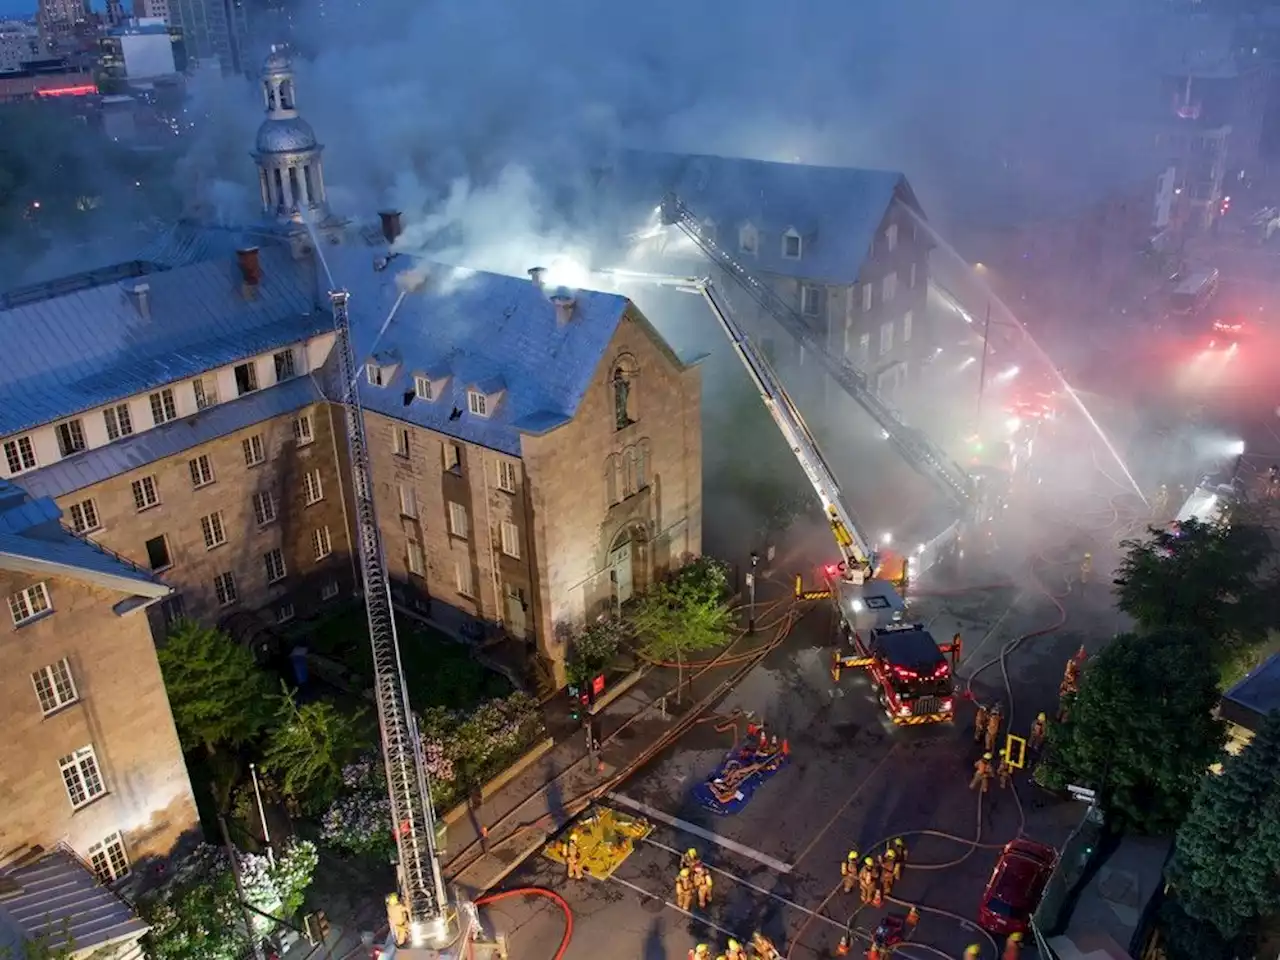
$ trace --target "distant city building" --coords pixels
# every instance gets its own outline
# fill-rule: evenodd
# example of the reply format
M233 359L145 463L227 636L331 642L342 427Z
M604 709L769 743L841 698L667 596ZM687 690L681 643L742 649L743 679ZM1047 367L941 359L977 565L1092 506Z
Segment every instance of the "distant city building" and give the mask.
M169 76L183 71L186 65L185 40L181 28L167 26L161 19L135 20L113 30L99 41L101 56L101 66L104 76L117 81L137 81Z
M48 98L85 97L98 93L97 80L91 72L67 69L51 70L32 70L29 64L24 70L0 74L0 104Z
M88 0L40 0L37 21L42 37L49 43L66 43L76 36L83 33L93 21Z
M106 19L108 25L115 27L123 23L126 18L126 14L122 0L107 0Z
M182 29L188 58L201 63L217 62L224 73L242 73L250 69L246 63L243 52L248 35L248 19L243 0L169 0L168 23Z
M27 63L40 59L48 54L37 28L30 24L16 21L0 22L0 74L21 71Z
M160 19L167 23L170 22L169 0L133 0L133 16L138 19Z

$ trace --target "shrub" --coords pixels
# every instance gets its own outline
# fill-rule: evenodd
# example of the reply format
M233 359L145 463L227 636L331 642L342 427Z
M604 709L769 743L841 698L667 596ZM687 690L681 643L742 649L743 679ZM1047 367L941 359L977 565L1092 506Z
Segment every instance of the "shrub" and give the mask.
M566 674L570 683L577 686L584 686L609 667L616 656L623 642L626 630L622 621L616 618L606 618L590 625L571 641L569 654L566 665Z

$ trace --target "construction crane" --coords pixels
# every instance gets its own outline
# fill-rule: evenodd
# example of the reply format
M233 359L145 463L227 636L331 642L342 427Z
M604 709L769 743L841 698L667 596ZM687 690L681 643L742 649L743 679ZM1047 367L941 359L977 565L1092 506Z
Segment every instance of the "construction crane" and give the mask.
M714 263L721 268L751 296L753 300L805 349L818 360L844 391L868 413L888 439L913 468L936 483L954 503L968 514L975 513L978 507L972 482L968 474L921 431L906 424L872 389L865 374L847 361L832 354L818 333L791 305L768 286L757 279L732 255L703 232L700 221L675 194L666 194L658 210L662 224L677 227Z
M384 552L376 514L363 410L357 384L357 371L348 311L349 293L343 289L329 292L343 384L343 396L359 559L372 650L376 699L393 827L397 848L399 890L395 900L388 898L393 947L408 948L416 957L433 958L453 957L441 952L458 943L469 944L478 934L478 921L473 904L448 905L435 844L435 824L419 731L411 712L406 680L402 667Z

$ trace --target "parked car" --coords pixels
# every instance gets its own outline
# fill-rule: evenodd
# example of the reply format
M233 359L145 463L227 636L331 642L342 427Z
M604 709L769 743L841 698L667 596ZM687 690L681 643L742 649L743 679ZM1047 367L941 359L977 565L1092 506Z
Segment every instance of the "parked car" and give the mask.
M1057 854L1053 847L1019 837L1005 846L982 896L978 917L979 927L992 934L1005 935L1016 932L1025 933L1029 926L1030 918L1038 906L1057 861Z

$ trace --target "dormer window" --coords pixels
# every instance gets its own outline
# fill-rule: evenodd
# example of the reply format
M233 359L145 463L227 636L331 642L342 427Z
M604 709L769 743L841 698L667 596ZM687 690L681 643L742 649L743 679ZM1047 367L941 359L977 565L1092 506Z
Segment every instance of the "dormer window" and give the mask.
M366 373L368 382L372 385L377 386L385 386L384 379L383 368L378 365L373 363L366 364Z
M477 390L468 390L468 407L471 413L478 416L485 417L489 416L489 397L485 394Z
M423 400L429 401L433 399L435 395L432 382L427 376L417 375L414 379L414 391L417 398Z
M757 230L750 224L746 224L740 228L739 235L739 252L754 255L758 252L759 235Z
M396 358L392 355L375 355L372 360L366 363L366 376L369 383L375 386L387 386L391 384L395 377L397 366Z
M788 229L784 234L782 238L782 255L785 259L800 260L802 253L802 239L799 233L793 229Z

